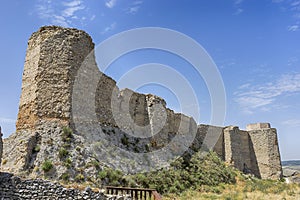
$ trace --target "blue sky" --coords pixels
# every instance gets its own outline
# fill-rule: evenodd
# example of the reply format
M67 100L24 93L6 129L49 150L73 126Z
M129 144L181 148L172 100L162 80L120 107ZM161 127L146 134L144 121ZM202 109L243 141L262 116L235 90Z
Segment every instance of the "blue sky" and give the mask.
M85 0L65 0L61 1L47 0L34 0L30 1L13 0L2 2L0 9L1 37L0 58L1 65L0 70L0 124L5 137L9 136L14 130L21 90L21 80L28 37L42 25L58 25L78 28L86 31L91 35L96 45L113 35L120 32L135 28L148 27L161 27L175 30L185 34L195 40L205 48L216 64L223 79L227 98L227 109L225 125L238 125L243 130L248 123L261 122L270 122L273 127L277 128L281 153L283 160L300 159L300 30L300 0L189 0L185 1L173 0ZM201 118L198 123L210 123L210 97L206 86L201 77L197 77L187 62L169 53L156 50L145 50L130 53L122 57L111 65L106 72L116 80L133 67L146 63L154 62L169 65L183 74L190 81L199 100ZM157 85L147 85L137 90L141 92L158 94L166 99L168 106L176 110L180 110L174 94L167 89Z

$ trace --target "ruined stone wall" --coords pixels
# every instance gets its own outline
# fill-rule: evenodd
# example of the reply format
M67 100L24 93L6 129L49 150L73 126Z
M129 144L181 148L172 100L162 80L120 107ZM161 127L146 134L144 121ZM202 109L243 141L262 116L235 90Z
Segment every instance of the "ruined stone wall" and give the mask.
M77 190L79 189L65 188L57 183L53 183L41 179L31 180L24 180L11 174L5 173L0 173L0 199L60 199L75 199L98 200L103 200L110 199L103 194L104 193L96 192L92 191L91 188L87 188L83 191ZM117 197L114 198L117 199Z
M42 27L40 30L33 34L29 40L27 50L22 83L22 92L19 106L19 110L17 124L17 130L26 129L32 129L38 124L40 119L58 119L62 122L69 123L71 112L71 98L72 84L78 69L87 55L95 48L89 35L82 31L74 29L65 29L58 27Z
M32 154L32 141L37 144L35 132L39 133L42 143L53 132L46 133L37 130L45 124L52 123L57 124L60 129L64 126L76 127L80 122L81 131L73 131L84 138L82 142L91 145L100 141L99 134L94 131L95 135L91 136L86 133L90 126L99 127L106 131L110 141L119 141L126 136L130 142L125 148L146 152L164 147L177 134L188 135L196 126L196 122L191 118L182 114L175 113L166 107L166 102L160 97L150 94L139 94L128 89L120 90L113 79L100 72L96 64L93 50L94 46L90 37L85 32L73 29L52 26L42 28L32 35L29 40L24 69L22 89L17 124L17 132L6 139L5 152L7 163L1 168L7 171L18 173L22 171L31 170L48 157L50 153L39 151L36 156ZM55 144L51 150L58 149L59 144ZM132 133L137 138L132 138L126 133ZM54 153L54 160L58 153ZM62 173L59 169L57 175ZM74 116L74 110L78 111ZM59 132L55 137L59 137Z
M192 150L193 148L195 152L196 151L200 149L204 151L212 151L216 152L219 156L221 158L224 160L224 154L225 156L224 149L224 140L223 127L214 126L210 125L200 124L197 128L197 133L194 141L192 145Z
M167 144L178 134L187 136L181 142L183 146L188 145L185 141L193 140L193 145L184 147L191 153L201 150L213 150L223 159L243 171L254 173L257 177L268 178L276 178L280 177L281 168L276 129L271 129L268 124L253 124L247 127L250 131L243 131L233 126L228 128L205 125L198 125L192 118L168 109L165 101L161 98L150 94L146 95L137 93L128 89L120 90L116 85L115 81L98 70L93 51L94 45L89 35L79 30L52 26L42 28L31 36L29 40L23 76L22 90L17 125L17 133L12 135L5 146L4 153L9 157L6 169L10 168L16 163L16 169L26 169L35 165L28 166L32 159L32 153L24 153L24 149L32 152L31 141L37 143L34 129L44 123L56 121L63 126L69 125L74 128L75 120L83 124L100 126L108 132L107 137L119 144L123 136L130 141L129 145L120 144L128 149L135 149L141 152L159 149ZM93 136L91 140L87 141L88 136L82 131L80 136L85 136L81 143L91 145L96 142L97 135ZM45 155L39 153L36 157L40 164ZM42 131L40 134L43 142L44 134L49 134ZM183 148L178 146L171 149L176 153L176 149ZM126 133L133 133L134 137L130 138ZM13 145L14 141L18 141L21 145ZM145 148L151 143L150 150ZM74 117L74 110L79 111ZM197 131L196 136L190 134ZM75 101L74 96L80 98ZM94 114L95 118L89 117ZM110 132L119 133L114 135ZM21 144L21 140L26 142Z
M251 169L252 167L251 152L250 151L249 136L247 132L241 130L240 131L238 127L228 127L224 129L224 131L225 161L232 164L233 166L242 171L246 172L246 171Z
M238 169L244 172L253 174L257 177L265 179L267 178L274 179L280 179L282 176L282 170L278 142L276 129L270 127L270 124L266 123L249 124L246 131L241 130L237 127L228 127L224 129L224 137L225 161L231 163Z
M114 122L113 112L111 108L113 106L111 101L114 94L115 97L119 91L116 85L116 83L113 79L109 77L104 74L102 74L98 83L96 93L96 100L95 98L96 104L96 110L97 118L99 121L101 125L116 126L118 125ZM98 70L97 66L93 67L96 68L93 70Z
M224 127L219 127L202 124L198 126L197 133L192 145L190 148L194 151L200 150L213 150L225 161L245 173L249 173L253 174L257 177L265 179L267 178L276 179L280 179L282 176L282 171L276 129L270 127L270 124L266 123L259 123L255 124L249 124L246 131L242 130L235 126Z
M259 169L259 174L261 178L266 179L266 178L277 179L282 177L282 169L280 156L278 142L277 133L276 129L272 128L263 128L261 129L255 129L257 130L248 129L248 131L251 141L251 146L253 149L253 156L255 155L257 167L258 171Z

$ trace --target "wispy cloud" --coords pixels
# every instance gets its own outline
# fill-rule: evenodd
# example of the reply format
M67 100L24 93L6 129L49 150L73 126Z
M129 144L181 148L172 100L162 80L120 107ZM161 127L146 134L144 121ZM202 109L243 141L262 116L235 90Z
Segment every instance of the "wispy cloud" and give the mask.
M300 1L299 0L297 1L293 1L291 4L291 6L295 7L296 6L300 6Z
M273 3L280 3L284 1L285 0L272 0Z
M288 31L293 31L291 32L298 31L300 28L300 26L298 25L291 25L293 26L288 26Z
M116 25L116 22L113 22L113 23L106 27L104 29L101 33L102 34L104 34L115 29Z
M244 9L241 8L241 4L242 4L244 0L234 0L234 3L233 4L236 11L232 14L235 15L239 15L244 12Z
M127 13L134 14L136 14L139 10L141 6L141 4L144 2L140 0L136 0L138 1L134 1L128 9Z
M234 4L237 5L241 4L244 0L235 0Z
M300 119L290 119L282 122L283 125L287 125L293 127L300 127Z
M295 73L293 74L289 74L283 75L276 81L267 83L264 85L257 85L245 84L239 87L237 92L235 94L235 100L243 110L246 113L252 114L254 110L259 110L264 111L269 110L268 107L271 107L273 103L275 103L277 98L284 95L288 95L298 93L300 93L300 73Z
M92 15L90 18L90 21L93 21L96 17L96 15Z
M75 1L67 2L62 2L63 5L67 7L72 7L81 6L82 2L79 0L73 0Z
M86 7L81 3L83 2L76 0L78 1L74 0L76 1L65 3L62 4L66 7L62 12L62 15L66 17L74 17L74 13L80 10L82 10Z
M61 1L43 0L38 0L35 7L36 7L36 11L39 18L43 19L51 23L51 24L63 26L69 26L73 24L75 22L79 21L81 22L87 19L84 17L78 17L77 12L85 9L86 7L83 2L82 0Z
M240 8L238 8L234 14L234 15L238 15L242 13L244 10Z
M225 60L221 60L217 62L217 64L220 68L221 69L225 69L233 67L237 64L236 61L236 59L227 59Z
M105 5L106 7L111 8L115 7L115 6L117 2L117 0L110 0L106 2Z
M292 20L295 22L291 24L293 25L288 25L287 27L287 31L294 32L300 30L300 0L272 0L273 3L276 3L280 5L282 11L285 12L289 12Z
M140 7L138 6L133 7L129 8L129 11L128 12L132 14L133 14L137 13Z
M13 124L17 121L16 120L8 118L2 117L0 117L0 124Z
M288 66L291 66L297 64L299 60L297 57L290 57L288 60Z

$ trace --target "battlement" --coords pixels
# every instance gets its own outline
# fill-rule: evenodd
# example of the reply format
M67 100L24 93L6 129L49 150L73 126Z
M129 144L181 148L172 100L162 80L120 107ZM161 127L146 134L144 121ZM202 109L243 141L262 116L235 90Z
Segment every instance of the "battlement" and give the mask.
M254 124L249 124L246 126L246 130L248 131L255 130L267 129L271 128L271 125L268 123L252 123Z

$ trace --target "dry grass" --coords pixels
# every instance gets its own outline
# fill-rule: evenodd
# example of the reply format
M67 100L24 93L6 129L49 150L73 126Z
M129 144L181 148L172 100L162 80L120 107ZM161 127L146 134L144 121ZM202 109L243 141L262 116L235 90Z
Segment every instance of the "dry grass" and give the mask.
M170 194L163 199L168 200L200 200L205 199L216 200L220 199L229 200L242 200L246 199L253 200L300 200L300 184L288 184L277 181L262 180L254 179L245 179L239 176L236 184L225 184L214 187L203 186L194 190L189 190L179 195Z

